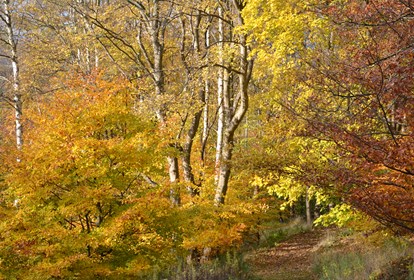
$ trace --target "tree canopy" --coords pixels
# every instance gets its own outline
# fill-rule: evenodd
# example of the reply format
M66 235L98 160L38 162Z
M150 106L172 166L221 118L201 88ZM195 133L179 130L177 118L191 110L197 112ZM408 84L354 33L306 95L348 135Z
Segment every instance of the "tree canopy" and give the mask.
M198 262L246 244L259 235L263 222L305 213L318 224L345 224L362 213L386 227L400 233L414 233L413 72L414 5L409 1L393 0L300 1L296 0L143 1L49 0L28 1L2 0L0 10L0 99L0 277L7 279L76 279L133 279L186 258Z

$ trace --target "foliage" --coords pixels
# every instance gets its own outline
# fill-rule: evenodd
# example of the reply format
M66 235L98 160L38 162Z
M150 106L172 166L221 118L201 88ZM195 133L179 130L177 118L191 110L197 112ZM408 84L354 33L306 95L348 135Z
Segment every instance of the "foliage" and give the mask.
M366 218L363 214L358 212L349 205L345 204L338 204L331 209L328 213L324 214L317 218L314 222L315 225L319 225L326 226L336 225L340 227L353 227L356 225L352 225L357 221L362 221L366 222Z
M410 118L412 103L412 84L405 82L404 75L412 72L412 68L408 62L412 60L412 55L406 52L408 38L412 37L411 30L412 20L405 17L412 12L412 7L399 1L371 1L367 4L360 1L349 1L341 7L333 5L326 9L327 17L339 19L345 23L338 24L335 34L342 35L342 42L336 60L331 62L338 70L329 74L320 67L321 74L328 78L327 84L334 82L341 85L341 89L333 90L330 100L345 101L346 95L349 101L346 106L338 106L338 111L343 111L342 115L338 114L330 120L328 115L319 110L313 122L318 131L322 130L325 135L339 144L339 148L346 150L344 157L348 158L354 172L348 178L346 183L351 187L350 194L347 198L351 204L372 216L383 224L393 225L404 231L411 230L412 216L411 202L413 198L411 194L412 181L411 166L412 143ZM316 102L327 97L315 96Z
M162 174L156 161L154 130L154 125L138 118L130 108L134 97L123 80L105 82L98 77L85 83L68 85L68 89L49 98L26 114L32 124L27 133L28 142L21 154L21 162L17 162L12 172L5 177L6 199L3 204L5 214L14 216L13 221L6 219L2 221L2 235L9 237L3 240L3 257L18 262L13 267L5 261L2 268L3 273L10 276L14 273L26 273L15 269L19 266L30 267L30 277L46 275L53 277L71 277L78 273L77 268L91 269L90 277L109 274L108 268L98 272L104 263L115 265L120 261L114 252L123 252L125 269L144 269L152 262L153 254L168 256L160 252L168 247L168 227L161 229L154 224L169 215L169 203L146 185L141 178L141 174ZM160 211L155 216L150 206L155 199ZM9 208L13 200L19 200L16 209ZM164 245L162 249L152 247L153 241ZM121 249L130 242L135 244L127 250Z
M288 215L286 210L298 209L306 196L324 214L314 221L316 225L336 225L350 227L377 227L370 217L398 232L414 232L413 161L413 17L414 7L410 1L360 0L336 1L263 0L177 1L6 1L12 9L14 36L19 42L16 50L21 74L16 80L17 100L12 101L11 68L1 70L0 148L0 274L5 279L72 279L127 279L154 273L155 277L229 277L248 277L237 272L243 266L237 257L199 267L198 261L225 255L230 250L238 250L251 242L273 243L302 227L269 228ZM15 148L12 139L13 123L24 115L24 145ZM349 263L366 265L364 256L358 253L347 256L342 274L349 272ZM167 271L180 261L182 269L165 275L158 271ZM183 261L189 254L193 265L184 265ZM6 60L10 58L6 47L1 52ZM321 269L336 270L323 264ZM20 116L10 115L17 110Z
M164 178L163 159L168 150L169 139L163 140L162 128L145 115L127 81L121 79L108 81L97 75L81 77L70 82L66 89L46 98L25 112L31 124L27 132L27 143L20 155L21 162L15 162L12 171L5 176L0 230L2 237L0 255L2 259L0 270L5 278L43 279L45 274L55 278L112 279L127 278L149 271L158 266L164 268L175 263L178 256L183 258L191 251L198 252L200 258L204 248L210 248L211 252L205 258L212 258L229 250L239 248L262 210L253 204L241 201L218 208L203 198L184 197L182 208L172 208L168 197L169 185Z
M309 169L314 163L305 165L312 175L318 174L318 181L315 185L335 192L349 204L370 215L382 223L407 231L412 231L412 204L412 131L411 127L412 83L405 82L412 71L412 57L410 41L412 30L412 4L399 1L336 1L324 3L309 1L301 4L291 1L283 7L281 1L266 3L259 1L250 1L251 9L246 9L246 16L251 22L246 25L247 32L252 32L251 43L257 50L259 67L258 80L271 80L268 90L272 90L275 103L286 109L297 120L293 126L306 127L301 135L322 140L333 145L333 152L326 155L332 167L320 169ZM285 180L296 189L299 185L289 174ZM301 25L295 24L300 18L305 24Z

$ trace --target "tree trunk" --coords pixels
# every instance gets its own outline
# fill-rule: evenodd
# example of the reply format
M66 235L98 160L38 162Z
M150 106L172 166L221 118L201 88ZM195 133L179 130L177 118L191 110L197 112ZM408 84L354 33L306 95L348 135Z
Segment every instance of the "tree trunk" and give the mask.
M200 152L202 168L200 172L201 181L203 181L205 176L204 172L204 168L206 165L205 158L206 160L206 152L207 142L210 134L209 119L210 112L209 111L210 89L210 79L209 81L210 73L210 69L207 67L203 76L204 78L204 97L203 104L204 102L203 111L203 127L201 139L201 150ZM207 51L206 55L208 60L210 44L210 28L208 27L205 33L205 46Z
M312 227L312 221L311 214L310 203L309 186L307 186L306 189L305 197L306 213L306 223L308 227Z
M236 73L239 79L238 91L236 95L232 95L230 87L224 87L222 103L224 114L224 131L221 155L219 166L218 180L215 197L215 204L219 205L224 203L228 188L228 184L231 171L231 160L232 158L234 134L241 122L248 108L248 85L251 75L253 65L252 61L248 59L248 48L246 42L246 35L240 33L238 37L239 53L239 71ZM235 0L231 1L236 9L236 26L243 26L243 21L241 11L244 5L242 1ZM228 80L229 75L225 76Z
M205 94L203 110L203 128L201 140L201 159L203 166L205 165L206 149L209 132L209 107L208 102L209 104L210 87L208 79L206 79L205 84Z
M164 57L164 42L165 20L161 20L159 8L160 2L159 0L154 0L150 18L147 17L145 9L144 10L140 9L144 19L146 18L150 21L146 23L148 31L150 36L153 55L153 61L148 64L152 66L152 77L154 84L156 96L163 96L165 93L165 77L163 61ZM170 156L166 158L169 165L169 177L171 185L170 194L170 198L174 206L180 204L180 196L179 189L173 185L179 181L179 177L178 158ZM157 117L161 124L164 125L166 120L165 104L161 103L156 111Z
M191 156L194 139L199 128L201 117L204 109L200 107L197 111L188 113L187 114L191 115L191 122L186 134L182 152L182 156L183 176L186 183L186 188L190 195L194 196L199 194L199 189L196 185L191 163ZM190 102L191 108L199 103L192 101L197 94L197 100L202 104L205 99L205 90L202 76L198 76L197 83L195 86L192 82L194 78L194 70L190 67L186 57L187 49L186 38L186 20L181 17L181 26L182 32L180 49L182 62L184 66L186 75L186 84L190 86L191 97ZM201 61L202 57L200 47L200 33L201 13L199 10L196 15L189 15L186 19L190 22L192 39L192 51L197 62ZM181 125L184 127L188 118L186 117L186 121Z
M4 17L2 19L6 26L7 36L7 42L9 46L10 50L10 57L12 69L12 81L13 95L13 99L15 114L15 127L16 143L17 149L21 149L23 145L23 137L22 114L22 103L20 90L19 79L19 67L17 53L17 43L14 37L13 25L10 4L10 0L3 0Z
M194 186L196 185L194 175L192 171L191 160L191 156L194 139L195 135L198 130L202 113L202 109L201 111L196 112L194 116L186 137L185 142L183 149L182 163L183 167L183 171L184 181L187 182L187 189L191 196L199 195L199 190ZM200 98L204 99L204 93L200 93Z
M228 188L228 184L230 176L231 170L231 163L233 147L233 133L228 131L227 130L223 138L223 146L218 176L218 181L216 189L215 200L215 205L217 206L224 203Z
M177 186L175 186L179 179L178 161L176 157L167 157L167 161L169 165L169 176L171 185L170 192L170 199L173 205L176 206L180 205L180 191Z
M218 183L219 177L222 152L223 139L224 127L224 118L223 97L225 89L225 70L221 66L218 70L217 87L217 101L218 107L217 134L216 147L215 168L216 172L215 179L216 184ZM218 8L219 19L218 23L219 41L218 45L219 47L219 64L224 66L224 30L223 13L222 6Z

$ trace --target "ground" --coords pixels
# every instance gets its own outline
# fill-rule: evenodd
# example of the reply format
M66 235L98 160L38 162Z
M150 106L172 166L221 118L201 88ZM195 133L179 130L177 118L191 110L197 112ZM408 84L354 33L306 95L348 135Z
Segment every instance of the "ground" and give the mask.
M258 278L264 280L308 280L317 279L312 272L312 261L315 254L320 248L321 244L332 229L314 229L314 230L294 235L289 238L285 241L278 244L271 248L264 248L256 250L249 254L246 259L250 266L253 274Z

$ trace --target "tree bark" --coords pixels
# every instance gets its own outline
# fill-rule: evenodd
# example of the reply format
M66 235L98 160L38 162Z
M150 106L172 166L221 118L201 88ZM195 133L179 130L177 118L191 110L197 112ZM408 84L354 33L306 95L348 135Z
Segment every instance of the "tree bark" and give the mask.
M307 186L306 189L305 197L306 213L306 223L308 227L311 227L312 225L311 211L310 206L310 199L309 190L309 186Z
M218 177L218 181L216 189L215 200L216 205L224 204L228 188L228 184L230 176L231 170L231 163L233 148L233 132L229 131L226 131L223 140L223 145L219 170Z
M7 35L7 42L9 46L10 50L10 58L12 69L12 80L13 98L13 102L15 114L15 125L16 145L18 150L21 150L23 143L23 136L22 113L22 98L20 90L19 71L19 66L17 54L17 42L14 35L13 24L10 4L10 0L3 0L3 11L4 17L2 17L2 21L5 23Z
M223 141L224 125L224 118L223 97L226 85L225 84L225 69L220 67L218 70L217 87L217 100L218 108L217 115L218 113L217 126L216 153L215 160L215 171L216 169L215 181L217 185L220 175L220 168L222 152ZM218 37L219 43L218 42L219 51L218 55L219 57L219 64L224 66L224 24L223 17L224 15L222 7L218 7L218 14L219 18L218 23Z
M165 95L165 82L164 59L164 39L166 26L169 20L165 18L161 18L160 11L160 0L153 0L150 7L145 8L141 1L137 1L127 0L130 4L138 9L142 18L143 22L138 33L137 40L146 61L142 66L147 67L147 71L150 75L153 82L156 96L159 97ZM168 156L167 160L169 167L169 177L171 185L170 196L173 205L180 205L180 195L178 187L173 185L179 181L179 176L178 159L174 156ZM156 110L157 118L161 125L166 125L166 111L165 104L161 102ZM142 29L145 29L150 41L152 56L150 56L147 48L141 40L141 35Z
M201 149L200 153L202 168L200 172L201 181L204 181L205 174L204 173L204 168L206 165L205 158L206 160L206 149L211 127L210 127L209 123L210 109L209 105L210 99L210 69L211 68L207 67L203 76L204 78L204 96L203 105L204 103L203 110L203 128L201 138ZM210 27L208 26L205 32L204 39L205 40L206 54L207 61L209 60L210 36Z
M239 53L239 69L236 73L239 79L238 91L236 95L231 95L230 87L223 92L224 127L223 142L219 167L218 180L215 197L215 204L219 205L224 203L228 188L228 184L231 172L231 162L234 142L234 134L241 122L248 108L248 84L250 80L253 65L253 61L248 59L248 49L246 41L246 35L240 33L238 37ZM236 17L235 22L236 26L243 26L243 19L241 15L241 10L243 9L244 5L242 1L233 0L232 2L235 9Z
M167 157L167 161L169 165L169 176L171 185L170 192L170 197L171 203L175 206L179 206L181 202L180 195L180 191L176 185L178 185L174 183L178 183L179 179L178 160L176 157Z

